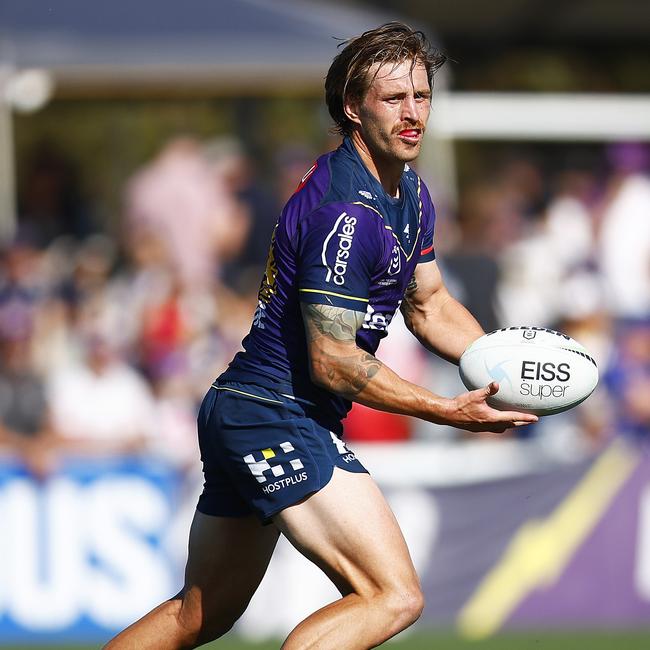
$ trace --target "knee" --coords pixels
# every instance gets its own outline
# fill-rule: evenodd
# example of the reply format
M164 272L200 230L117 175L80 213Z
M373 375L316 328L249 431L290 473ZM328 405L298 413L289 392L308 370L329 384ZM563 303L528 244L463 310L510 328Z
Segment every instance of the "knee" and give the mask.
M231 629L239 616L231 612L222 612L210 611L202 600L201 595L193 590L181 592L174 614L178 628L181 632L182 640L181 648L193 648L221 637Z
M176 640L180 647L185 648L193 648L197 646L202 631L203 623L203 618L200 606L191 597L187 592L181 591L178 595L171 599L167 602L168 612L173 618L175 622L175 630Z
M425 602L423 594L418 584L411 584L389 591L385 598L385 605L389 618L393 623L393 629L390 631L394 634L405 629L417 621L420 617L423 611Z

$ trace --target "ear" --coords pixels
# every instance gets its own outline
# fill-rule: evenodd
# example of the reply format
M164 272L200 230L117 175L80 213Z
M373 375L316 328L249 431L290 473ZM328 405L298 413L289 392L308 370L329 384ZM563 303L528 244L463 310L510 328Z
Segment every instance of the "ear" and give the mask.
M360 104L359 100L353 100L348 98L344 102L344 112L347 118L352 122L360 125L361 121L359 116Z

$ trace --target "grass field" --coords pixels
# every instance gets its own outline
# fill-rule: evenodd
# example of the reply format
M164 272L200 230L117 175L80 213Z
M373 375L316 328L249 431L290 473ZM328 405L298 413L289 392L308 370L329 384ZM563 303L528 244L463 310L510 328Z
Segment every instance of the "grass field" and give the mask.
M436 633L426 634L417 634L385 645L393 650L583 650L650 650L650 629L633 632L617 632L609 631L584 633L578 632L568 632L556 633L542 632L514 633L501 635L482 641L473 641L463 640L451 634ZM231 636L203 647L212 650L278 650L281 642L247 643ZM30 646L26 645L14 646L5 646L0 644L0 648L7 650L95 650L100 646Z

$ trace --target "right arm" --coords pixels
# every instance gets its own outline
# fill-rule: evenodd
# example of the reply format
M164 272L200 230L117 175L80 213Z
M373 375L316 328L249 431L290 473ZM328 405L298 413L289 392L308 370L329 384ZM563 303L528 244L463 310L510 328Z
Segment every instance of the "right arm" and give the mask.
M354 310L318 304L300 303L306 330L311 379L316 385L345 398L379 410L412 416L438 424L445 424L475 432L486 431L501 432L509 428L537 421L536 416L512 411L500 411L487 406L486 399L498 391L498 385L494 382L485 388L461 394L452 399L444 398L403 379L373 355L356 346L356 333L363 323L364 314Z

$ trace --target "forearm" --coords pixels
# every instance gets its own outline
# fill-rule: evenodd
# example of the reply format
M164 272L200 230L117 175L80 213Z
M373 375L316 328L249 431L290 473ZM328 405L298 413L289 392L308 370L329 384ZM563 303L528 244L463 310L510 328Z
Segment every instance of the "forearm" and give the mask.
M311 378L317 385L343 397L380 410L417 417L434 423L449 424L473 431L502 431L513 425L534 421L535 417L522 413L497 411L486 405L486 399L497 391L498 387L494 382L485 388L461 394L452 399L443 398L401 378L373 355L360 349L356 344L355 336L364 319L364 313L338 307L302 303L301 307L305 323ZM453 356L462 344L457 342L446 348ZM468 326L467 338L472 335L472 328Z
M405 380L374 356L351 344L343 353L331 354L323 350L313 355L312 368L312 379L322 387L345 398L379 410L411 416L436 423L446 423L452 407L452 400L441 397L423 388Z
M416 306L406 298L402 307L402 311L407 325L411 331L426 348L453 363L457 364L463 352L471 343L484 334L483 329L469 311L445 291L442 296L424 306Z

